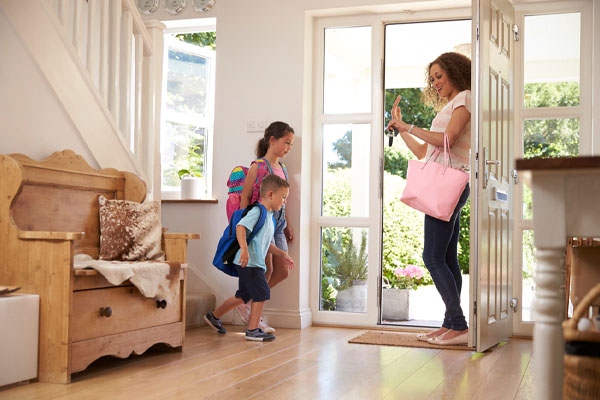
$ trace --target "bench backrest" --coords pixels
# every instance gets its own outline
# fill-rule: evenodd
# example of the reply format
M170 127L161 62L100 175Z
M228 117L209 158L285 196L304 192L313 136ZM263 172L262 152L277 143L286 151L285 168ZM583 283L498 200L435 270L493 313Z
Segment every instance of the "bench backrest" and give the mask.
M35 161L21 154L13 154L9 156L16 160L21 167L22 185L11 206L10 212L14 222L20 230L38 231L85 232L83 239L74 241L75 253L85 253L97 258L99 250L99 215L98 196L102 195L109 199L121 199L142 202L146 195L146 184L135 174L114 169L95 170L80 156L69 150L53 153L47 160Z

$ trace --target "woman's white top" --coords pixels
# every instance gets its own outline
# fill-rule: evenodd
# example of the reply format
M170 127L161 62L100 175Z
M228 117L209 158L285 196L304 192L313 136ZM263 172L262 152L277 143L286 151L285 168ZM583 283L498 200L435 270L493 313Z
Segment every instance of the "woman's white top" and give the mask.
M430 131L437 132L445 132L452 116L453 111L460 107L465 107L471 113L471 90L465 90L460 92L450 101L443 108L436 116L432 122ZM451 147L450 152L452 167L459 169L464 165L468 166L470 162L471 130L470 119L465 126L457 139ZM442 146L438 155L434 161L439 163L444 164L444 152ZM426 159L435 151L437 147L430 144L428 144Z

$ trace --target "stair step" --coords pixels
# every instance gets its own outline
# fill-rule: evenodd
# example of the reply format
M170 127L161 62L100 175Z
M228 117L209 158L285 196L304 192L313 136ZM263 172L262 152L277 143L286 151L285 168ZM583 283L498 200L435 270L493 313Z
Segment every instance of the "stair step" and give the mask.
M214 294L206 293L187 292L186 299L186 329L207 324L203 321L203 316L210 311L215 310L216 298Z

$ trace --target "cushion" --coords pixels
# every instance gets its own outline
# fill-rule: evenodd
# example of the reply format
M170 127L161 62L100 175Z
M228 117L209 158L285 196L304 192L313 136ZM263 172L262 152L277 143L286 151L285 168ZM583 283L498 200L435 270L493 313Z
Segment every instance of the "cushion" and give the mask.
M103 196L99 196L100 240L100 260L115 260L128 261L164 259L164 254L161 249L161 238L162 232L160 212L160 206L158 202L152 201L141 203L123 200L109 200Z

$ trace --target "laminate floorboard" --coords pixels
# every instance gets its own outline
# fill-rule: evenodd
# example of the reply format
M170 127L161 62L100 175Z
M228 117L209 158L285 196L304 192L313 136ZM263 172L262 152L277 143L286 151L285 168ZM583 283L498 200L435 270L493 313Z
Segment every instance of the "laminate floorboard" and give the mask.
M248 342L244 338L244 328L237 326L227 326L228 334L220 335L206 327L187 330L184 351L160 351L152 349L144 354L123 359L105 357L93 363L87 370L73 375L71 385L41 383L37 382L0 389L0 400L20 400L55 399L59 400L92 399L124 400L141 399L267 399L271 400L308 399L367 399L509 399L528 400L534 398L532 375L531 340L512 339L484 353L461 351L356 344L347 343L349 339L361 334L363 330L331 327L311 327L303 330L277 329L275 341L267 343Z

